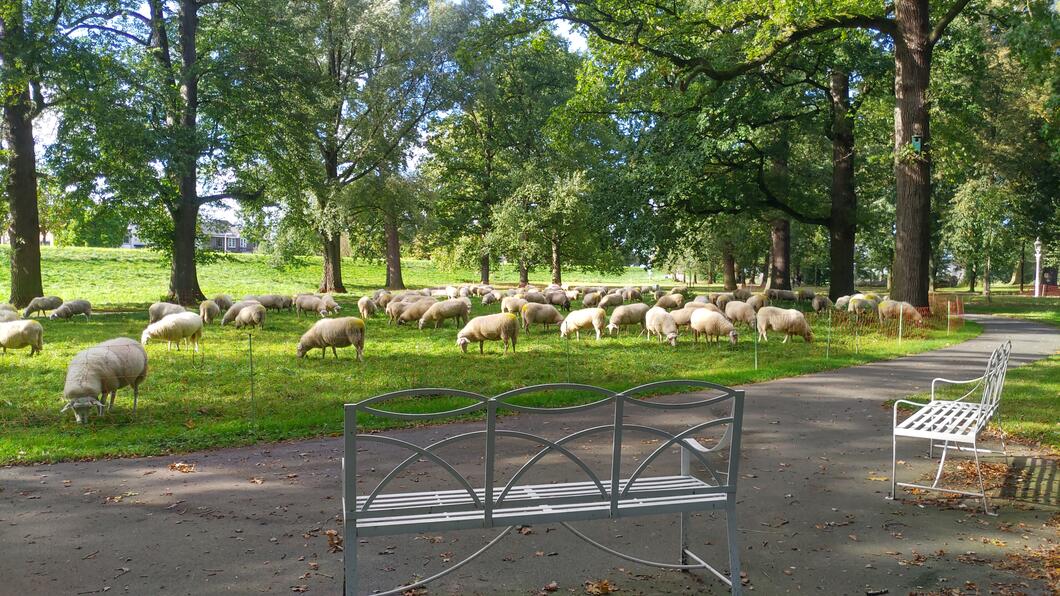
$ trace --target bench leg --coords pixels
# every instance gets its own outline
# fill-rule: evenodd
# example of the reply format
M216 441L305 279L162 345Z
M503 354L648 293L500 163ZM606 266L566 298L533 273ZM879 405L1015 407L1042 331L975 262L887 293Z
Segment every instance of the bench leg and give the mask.
M892 432L892 463L891 486L890 494L888 498L892 500L896 497L896 463L897 435Z
M981 496L985 513L989 516L996 516L997 512L991 512L985 492L985 484L983 478L979 456L975 441L973 439L973 451L980 489Z
M735 596L742 594L741 572L739 558L739 547L735 495L730 494L726 514L727 538L729 553L729 562L731 586L731 593Z

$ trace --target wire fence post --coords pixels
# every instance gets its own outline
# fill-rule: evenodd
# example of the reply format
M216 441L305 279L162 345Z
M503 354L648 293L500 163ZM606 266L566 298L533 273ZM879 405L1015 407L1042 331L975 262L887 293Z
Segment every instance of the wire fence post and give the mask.
M253 348L253 337L252 333L248 333L248 348L249 366L250 388L250 392L252 417L256 419L256 403L255 396L254 373Z
M859 354L859 335L860 317L860 313L855 311L854 333L855 337L855 354Z
M950 328L951 320L951 301L947 299L947 335L951 334L951 326Z
M904 307L904 301L900 305L900 309L898 327L898 344L901 345L903 336Z
M753 331L754 345L754 369L758 370L759 366L758 343L758 335L757 329Z

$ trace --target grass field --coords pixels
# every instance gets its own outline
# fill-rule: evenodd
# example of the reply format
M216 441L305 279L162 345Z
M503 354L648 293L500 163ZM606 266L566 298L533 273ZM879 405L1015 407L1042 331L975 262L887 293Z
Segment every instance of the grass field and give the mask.
M426 330L389 326L379 317L368 322L365 362L356 362L350 349L339 359L296 359L293 349L299 337L313 322L290 313L270 313L265 330L254 333L254 394L251 398L247 334L230 327L211 326L204 335L204 353L198 360L186 351L167 351L165 345L149 344L150 374L142 389L138 413L132 415L129 390L120 392L113 412L79 427L70 415L59 416L65 369L72 356L85 347L118 336L138 338L146 323L146 304L160 296L167 275L147 252L89 249L63 249L45 251L46 288L66 298L85 297L97 304L128 311L100 314L87 321L41 321L45 328L45 353L31 359L23 349L0 359L0 464L114 456L157 454L338 433L342 426L342 404L392 390L421 386L447 386L491 394L522 385L569 380L619 389L662 378L693 378L733 385L819 371L936 348L962 341L979 333L974 324L959 330L907 329L905 341L898 345L892 328L881 332L874 323L859 327L856 338L850 322L836 318L829 342L828 318L813 319L818 342L808 345L798 338L785 345L777 339L759 346L759 368L755 370L752 334L743 331L738 348L695 346L684 335L676 349L630 335L599 341L560 341L557 330L521 335L517 354L502 356L497 345L488 345L486 354L462 354L455 344L455 326ZM271 268L264 257L239 257L202 268L202 284L208 293L226 291L235 295L312 289L318 275L313 263L281 271ZM406 263L406 279L411 287L472 279L474 272L448 273L430 270L428 263ZM349 263L346 273L351 291L377 287L383 275L380 266ZM338 297L345 314L355 313L356 293ZM584 395L552 396L552 404L574 402ZM420 401L406 405L412 409L439 408L439 404ZM473 315L497 312L497 307L483 307L476 302Z
M43 285L48 295L58 295L67 300L77 298L89 300L98 310L140 308L163 298L168 287L169 272L158 253L147 250L88 248L64 248L42 247ZM216 262L198 265L200 287L208 297L223 292L237 297L254 293L270 292L291 294L317 290L321 278L322 262L320 257L305 257L297 263L277 268L267 255L245 254L220 255ZM463 282L478 282L478 270L462 269L451 271L438 270L430 261L405 259L402 263L404 281L407 287L416 288ZM344 259L343 274L347 291L356 294L382 287L385 281L385 270L380 264ZM657 275L651 282L643 268L630 267L622 274L605 276L575 271L565 272L565 281L640 285L661 281ZM518 283L518 271L514 266L505 264L493 270L492 280L500 285ZM10 288L10 270L0 266L0 296L8 297ZM531 271L531 282L548 284L550 275L547 270ZM0 263L8 263L8 249L0 245Z

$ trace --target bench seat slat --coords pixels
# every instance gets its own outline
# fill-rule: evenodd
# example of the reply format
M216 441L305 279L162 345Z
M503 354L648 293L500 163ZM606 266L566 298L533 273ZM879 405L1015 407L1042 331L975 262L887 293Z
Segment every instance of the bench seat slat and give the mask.
M980 429L980 421L984 419L982 407L977 403L946 401L935 401L929 403L901 422L895 427L894 432L897 436L902 436L937 440L963 442L971 442Z

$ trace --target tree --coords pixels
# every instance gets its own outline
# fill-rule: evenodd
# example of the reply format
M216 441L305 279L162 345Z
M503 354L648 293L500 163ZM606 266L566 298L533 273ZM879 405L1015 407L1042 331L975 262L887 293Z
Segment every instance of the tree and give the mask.
M965 269L970 283L970 291L974 291L975 272L982 271L983 293L989 299L991 274L991 257L1011 250L1014 246L1015 236L1011 230L1012 218L1010 204L1012 189L1005 184L986 177L971 180L961 186L954 198L954 203L947 226L948 243L955 256Z
M807 6L785 3L742 2L692 7L681 4L661 10L654 5L631 4L614 0L562 0L555 5L538 6L532 18L563 18L592 33L598 39L623 47L650 67L680 69L682 87L700 77L724 83L764 66L792 46L821 34L842 29L860 29L882 33L893 43L895 71L894 167L897 203L895 298L921 306L928 304L931 206L931 157L929 104L927 98L934 47L970 0L954 0L932 20L929 0L897 0L881 10L866 10L859 2Z

